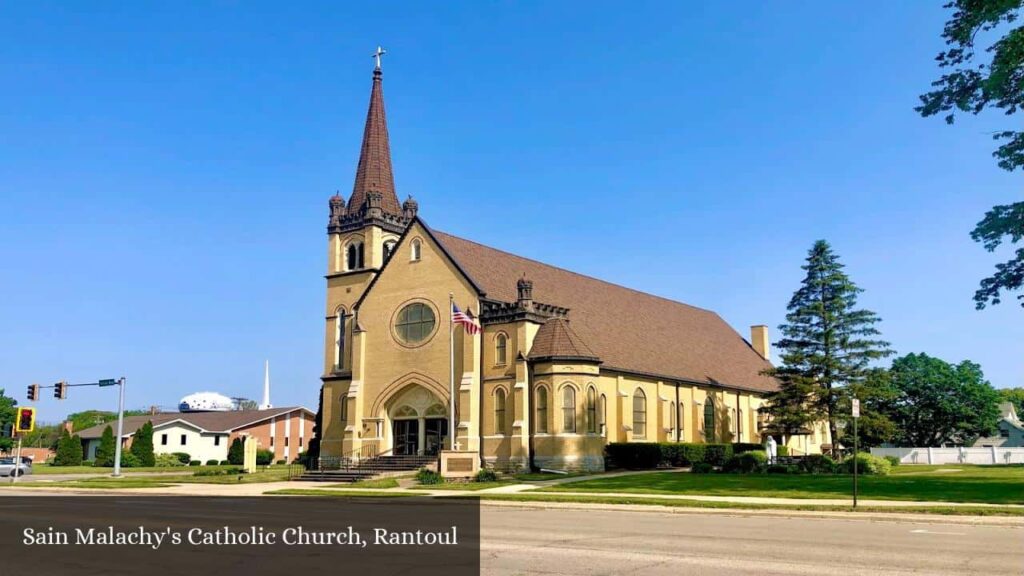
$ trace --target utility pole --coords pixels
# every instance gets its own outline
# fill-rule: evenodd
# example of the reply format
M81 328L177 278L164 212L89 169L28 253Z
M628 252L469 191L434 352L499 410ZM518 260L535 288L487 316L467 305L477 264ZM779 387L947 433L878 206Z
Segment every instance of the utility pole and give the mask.
M123 432L124 400L124 392L126 377L122 377L116 381L119 389L117 433L115 445L114 470L113 477L120 477L121 473L122 436ZM104 381L100 381L100 385L104 386Z

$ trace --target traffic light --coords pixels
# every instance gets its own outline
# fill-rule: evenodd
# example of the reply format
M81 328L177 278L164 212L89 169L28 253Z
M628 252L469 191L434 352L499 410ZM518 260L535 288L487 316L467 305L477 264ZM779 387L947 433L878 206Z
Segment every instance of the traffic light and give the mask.
M54 386L54 398L62 400L67 398L67 383L64 381L59 381Z
M37 384L32 384L28 386L27 396L28 400L34 402L39 400L39 396L40 386Z
M30 407L21 407L17 409L17 416L14 431L17 433L26 433L34 431L35 417L35 409Z

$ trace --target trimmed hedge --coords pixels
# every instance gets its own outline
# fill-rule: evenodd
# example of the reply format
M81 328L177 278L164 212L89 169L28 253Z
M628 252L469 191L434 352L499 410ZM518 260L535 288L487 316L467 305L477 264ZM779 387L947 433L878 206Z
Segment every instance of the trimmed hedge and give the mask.
M800 469L804 472L814 474L834 474L837 468L837 464L832 458L827 455L817 454L811 454L802 458L799 462Z
M652 469L664 465L676 467L689 467L701 462L716 466L724 466L735 453L764 450L761 445L748 443L723 444L683 443L649 443L610 443L605 448L605 454L610 466L628 469Z
M759 473L764 471L767 465L767 455L765 451L761 450L753 450L740 453L733 456L728 460L722 470L730 473Z

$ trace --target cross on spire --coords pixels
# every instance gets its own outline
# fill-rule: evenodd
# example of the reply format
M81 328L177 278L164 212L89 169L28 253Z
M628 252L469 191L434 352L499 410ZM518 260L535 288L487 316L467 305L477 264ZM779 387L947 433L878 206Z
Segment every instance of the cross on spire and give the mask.
M372 56L376 59L376 63L375 70L381 70L381 57L387 53L379 44Z

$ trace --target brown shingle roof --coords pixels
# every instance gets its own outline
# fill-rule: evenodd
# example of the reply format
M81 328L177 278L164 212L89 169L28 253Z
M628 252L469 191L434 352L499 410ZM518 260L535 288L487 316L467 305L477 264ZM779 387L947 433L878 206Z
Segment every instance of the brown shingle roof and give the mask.
M759 391L772 391L778 387L775 380L759 373L770 366L750 345L719 316L713 312L613 284L518 256L450 235L435 231L434 235L474 283L486 292L486 298L515 303L517 280L524 275L533 281L534 301L570 308L571 329L603 362L605 368L672 379L707 383Z
M598 355L586 345L578 335L574 332L566 319L562 318L552 318L543 324L535 336L528 358L532 360L551 359L580 360L599 360Z
M264 410L253 410L214 412L206 412L160 413L151 415L131 416L125 416L123 424L123 435L133 435L146 421L151 421L155 427L177 420L183 421L209 432L229 433L237 428L297 410L304 410L311 418L313 413L303 407L284 407ZM82 439L100 438L106 426L110 425L116 434L116 420L74 432Z
M348 203L348 212L355 212L361 209L366 200L367 192L374 190L382 193L381 207L386 213L401 214L402 210L396 194L393 175L388 133L382 89L382 77L379 69L374 71L370 101L353 189L353 193Z

